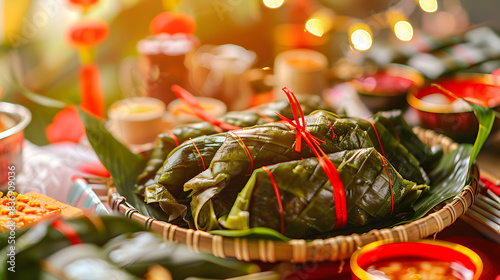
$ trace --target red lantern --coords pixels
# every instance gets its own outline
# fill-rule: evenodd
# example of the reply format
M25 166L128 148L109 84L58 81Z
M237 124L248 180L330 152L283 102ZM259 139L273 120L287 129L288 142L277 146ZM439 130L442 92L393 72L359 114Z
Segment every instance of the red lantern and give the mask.
M68 44L72 46L79 47L88 47L95 46L101 43L108 37L109 33L109 27L107 23L103 20L99 19L88 19L86 20L80 21L72 25L68 30L67 34Z
M156 35L162 33L173 34L180 33L189 34L193 34L196 28L196 24L194 20L190 15L183 13L162 12L153 18L150 24L150 30L153 35Z

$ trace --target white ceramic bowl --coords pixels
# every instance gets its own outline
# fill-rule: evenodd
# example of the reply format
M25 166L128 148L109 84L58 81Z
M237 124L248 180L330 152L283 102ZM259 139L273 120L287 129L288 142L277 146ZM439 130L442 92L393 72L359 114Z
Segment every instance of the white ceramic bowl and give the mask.
M131 98L126 98L116 102L111 105L108 111L108 115L110 120L110 129L116 138L126 144L135 145L153 142L159 134L163 131L164 127L163 119L165 114L165 105L161 100L150 97L135 97Z

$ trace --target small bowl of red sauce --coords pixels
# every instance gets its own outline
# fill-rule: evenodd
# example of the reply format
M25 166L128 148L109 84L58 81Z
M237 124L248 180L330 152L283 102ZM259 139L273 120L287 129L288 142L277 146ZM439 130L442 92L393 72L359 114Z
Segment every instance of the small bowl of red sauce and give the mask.
M410 242L398 242L392 243L388 241L379 241L368 244L355 252L352 256L350 262L352 274L352 279L371 280L391 279L434 280L444 279L449 280L478 280L483 270L483 264L480 258L475 252L468 248L458 244L443 241L421 240Z
M497 110L500 108L500 76L485 74L458 74L453 77L438 82L439 88L432 84L418 89L412 89L407 96L407 101L412 111L416 117L417 124L425 128L432 129L439 133L450 137L459 142L472 142L476 138L479 125L477 119L470 106L460 98L465 98L469 101ZM455 96L449 95L446 91L451 91ZM498 124L495 124L494 129L498 129ZM445 88L445 92L440 87Z
M353 80L351 84L358 93L362 102L373 112L376 112L381 110L400 109L406 107L405 95L411 88L423 86L424 82L424 77L419 71L411 67L399 64L389 64L388 66L372 74L368 74L360 78Z

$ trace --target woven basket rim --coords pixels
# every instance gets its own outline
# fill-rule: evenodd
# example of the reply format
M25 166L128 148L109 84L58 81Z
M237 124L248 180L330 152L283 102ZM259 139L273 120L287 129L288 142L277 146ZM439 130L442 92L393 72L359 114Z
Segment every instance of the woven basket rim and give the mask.
M184 228L140 214L137 210L128 203L124 197L119 194L115 188L110 188L108 195L109 204L113 209L122 212L128 218L144 224L146 228L161 234L165 242L185 244L192 251L198 253L204 252L215 256L224 258L228 257L243 261L253 261L270 262L289 261L297 263L312 261L316 262L341 260L349 258L358 248L375 241L383 240L396 242L400 241L404 242L426 238L441 231L446 227L454 223L474 202L478 189L479 169L474 165L471 184L464 187L461 193L454 197L452 201L444 205L441 209L412 222L391 228L379 229L374 229L366 233L360 234L342 235L324 239L317 239L310 241L303 239L295 239L288 241L278 241L263 239L251 239L221 236L208 233L203 231ZM447 137L430 130L414 126L414 131L421 140L427 145L441 145L445 153L458 148L459 144Z

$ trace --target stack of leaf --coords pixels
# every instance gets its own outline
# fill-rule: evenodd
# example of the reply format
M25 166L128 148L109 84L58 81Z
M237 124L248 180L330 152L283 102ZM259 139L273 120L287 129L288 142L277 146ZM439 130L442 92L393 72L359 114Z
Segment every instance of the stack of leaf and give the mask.
M278 232L289 238L320 238L355 232L365 232L373 228L384 228L421 218L432 208L461 192L467 182L469 169L489 132L492 114L476 109L480 123L484 124L474 148L466 144L444 155L438 147L428 147L416 136L399 111L381 112L368 119L340 117L326 111L318 110L306 116L298 117L296 110L293 114L295 121L259 124L247 128L194 137L170 150L159 170L137 189L132 182L146 166L145 160L133 154L111 137L99 122L81 111L81 116L86 126L90 141L103 163L111 173L118 191L142 214L184 226L232 236L246 236L260 232L277 236ZM325 161L331 162L337 170L325 169ZM320 160L315 145L324 153ZM144 195L145 202L136 194L136 190ZM195 129L199 124L182 127Z

